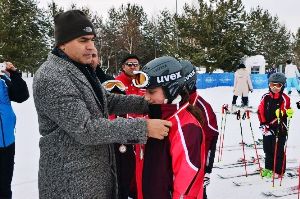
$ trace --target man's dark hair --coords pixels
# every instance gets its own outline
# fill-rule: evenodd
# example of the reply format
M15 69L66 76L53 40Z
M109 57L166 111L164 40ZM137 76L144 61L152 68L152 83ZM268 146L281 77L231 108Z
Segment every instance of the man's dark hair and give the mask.
M128 54L124 56L121 62L122 66L128 59L137 59L140 63L139 57L138 59L137 55L133 54Z
M291 64L292 62L289 58L286 62L287 64Z

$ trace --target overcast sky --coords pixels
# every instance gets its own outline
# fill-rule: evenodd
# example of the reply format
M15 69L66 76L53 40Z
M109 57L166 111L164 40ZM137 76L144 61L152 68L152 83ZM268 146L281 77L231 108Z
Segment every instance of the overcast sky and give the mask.
M71 4L74 3L79 6L86 6L92 10L97 12L100 16L106 17L108 10L112 7L119 7L123 3L135 3L142 6L148 15L153 15L158 14L160 10L166 8L174 12L175 12L176 8L176 0L54 0L57 4L65 8L65 9L69 9ZM258 5L264 9L267 9L273 16L278 15L280 23L285 24L287 28L295 33L300 26L300 14L299 10L300 6L300 0L242 0L248 12L252 7L257 7ZM177 0L178 11L179 13L185 3L192 4L197 2L197 0ZM48 3L53 0L38 0L41 7L46 7Z

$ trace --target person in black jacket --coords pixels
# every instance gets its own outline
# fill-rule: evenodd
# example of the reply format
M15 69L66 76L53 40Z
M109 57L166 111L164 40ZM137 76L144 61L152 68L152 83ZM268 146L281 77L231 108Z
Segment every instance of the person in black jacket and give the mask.
M29 94L26 82L22 78L20 73L16 69L13 64L9 62L4 62L5 69L0 71L0 135L0 177L0 199L12 199L11 183L13 174L14 166L15 147L15 143L14 130L16 122L16 117L11 106L11 101L19 103L23 102L29 98Z
M93 53L92 56L92 61L91 65L95 72L97 77L101 83L102 83L108 80L112 80L115 78L112 76L108 75L104 72L99 64L99 58L97 49L95 48Z

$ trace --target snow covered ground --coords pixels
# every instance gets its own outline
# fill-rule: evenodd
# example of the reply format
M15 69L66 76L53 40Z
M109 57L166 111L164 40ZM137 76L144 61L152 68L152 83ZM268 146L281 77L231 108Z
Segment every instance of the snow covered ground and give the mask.
M32 78L28 78L27 80L31 95L29 100L21 104L14 103L13 106L17 116L16 139L16 148L15 169L12 186L13 186L13 199L38 199L38 187L37 183L38 173L39 148L38 144L39 140L38 123L37 116L34 105L32 95ZM276 182L274 189L271 183L261 183L258 176L248 177L248 180L257 178L257 184L250 186L237 187L233 184L231 179L222 179L216 174L235 173L244 173L244 167L229 169L214 169L211 178L211 183L207 189L209 199L261 199L266 197L261 194L262 191L279 189L279 182ZM300 96L294 91L291 97L292 107L295 111L294 116L291 122L288 142L287 159L296 159L297 163L288 163L288 166L298 165L300 160L300 129L300 110L296 109L295 103L300 100ZM226 146L237 145L241 140L240 127L239 122L234 115L228 115L225 134L223 158L222 162L216 164L224 164L229 162L233 162L242 157L242 149L231 151L226 150ZM220 112L222 104L230 104L232 99L232 87L217 87L198 91L206 100L210 102L216 112ZM268 90L265 89L261 90L254 90L249 97L250 103L253 107L257 107L261 96ZM242 124L244 139L245 143L252 143L252 139L248 120L244 120ZM252 113L251 120L256 140L262 137L258 131L258 120L256 115ZM298 179L290 180L283 179L282 187L296 185ZM254 150L246 149L246 158L255 155ZM283 198L287 199L296 199L297 195L286 197ZM221 121L221 114L217 113L219 125ZM248 171L258 167L252 166ZM261 148L258 153L263 154Z

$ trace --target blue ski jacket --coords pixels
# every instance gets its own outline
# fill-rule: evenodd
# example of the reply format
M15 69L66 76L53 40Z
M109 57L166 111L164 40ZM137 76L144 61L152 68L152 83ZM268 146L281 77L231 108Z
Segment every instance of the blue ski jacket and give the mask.
M11 103L8 92L8 87L6 83L6 81L10 81L9 77L8 77L4 75L0 77L0 148L3 148L8 146L14 143L15 141L14 131L16 123L16 117L11 105Z

